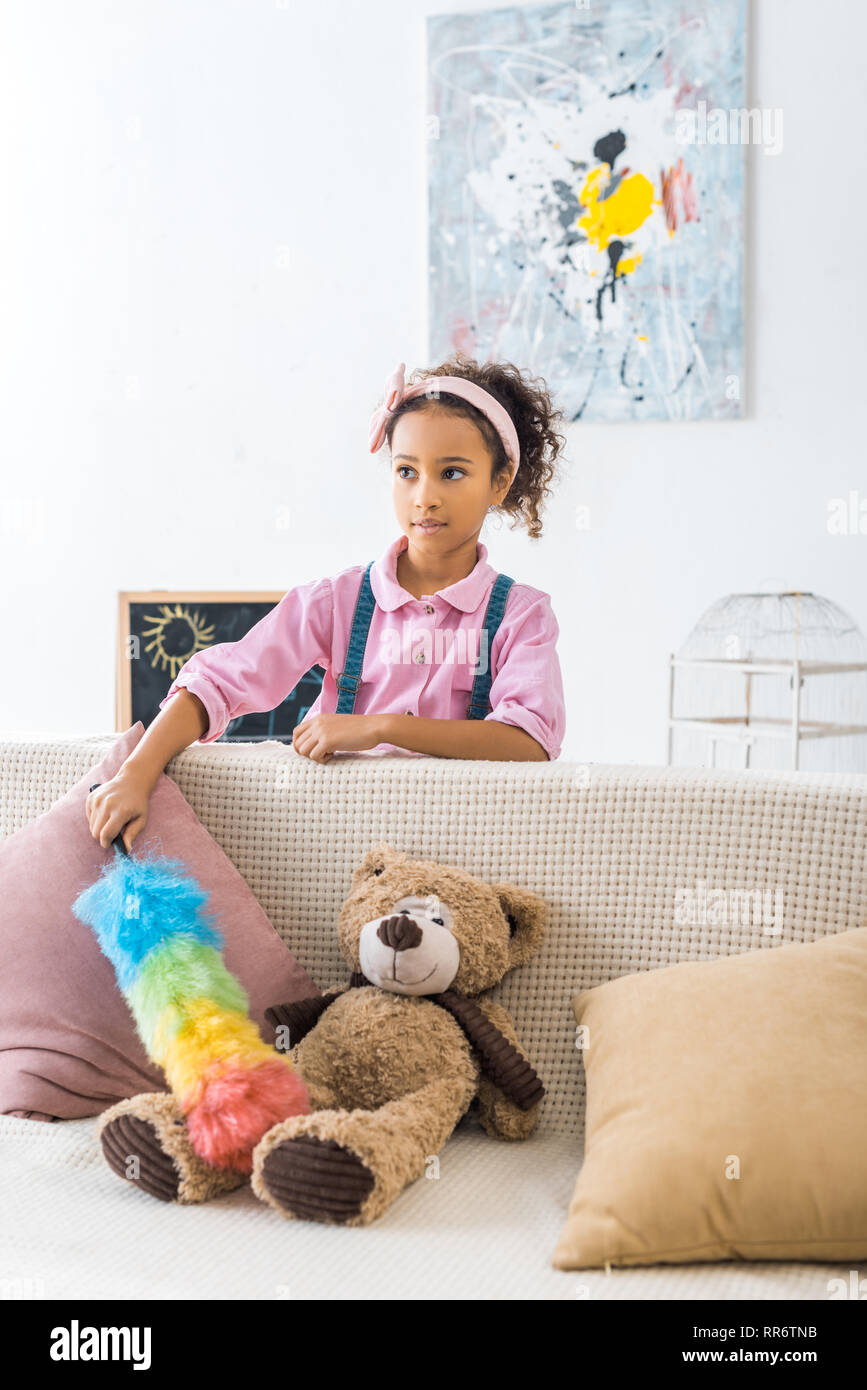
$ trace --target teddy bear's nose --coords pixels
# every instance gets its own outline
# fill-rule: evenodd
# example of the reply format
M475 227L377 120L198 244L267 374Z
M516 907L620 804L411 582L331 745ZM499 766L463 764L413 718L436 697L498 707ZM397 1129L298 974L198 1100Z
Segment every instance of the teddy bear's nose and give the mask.
M377 930L377 937L385 944L395 950L400 951L409 949L418 945L424 936L422 930L412 918L405 914L391 915L381 921Z

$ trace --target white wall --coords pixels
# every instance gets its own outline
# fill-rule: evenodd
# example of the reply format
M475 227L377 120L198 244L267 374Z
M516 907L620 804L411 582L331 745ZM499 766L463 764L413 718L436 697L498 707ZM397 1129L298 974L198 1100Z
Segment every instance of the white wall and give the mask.
M366 453L367 422L394 362L425 365L425 15L438 7L412 0L277 4L250 0L6 1L0 8L0 423L3 669L0 730L102 731L113 728L116 591L121 588L285 588L378 555L395 533L385 456ZM843 605L867 632L867 535L829 536L827 499L867 487L864 444L867 284L861 240L867 214L861 129L866 12L837 0L845 28L805 0L762 0L751 25L748 103L784 109L783 153L747 152L746 421L570 427L566 476L538 544L505 528L482 532L495 566L550 592L559 621L569 723L564 759L662 762L668 655L715 597L764 585L816 590ZM590 507L590 530L575 529L578 505Z

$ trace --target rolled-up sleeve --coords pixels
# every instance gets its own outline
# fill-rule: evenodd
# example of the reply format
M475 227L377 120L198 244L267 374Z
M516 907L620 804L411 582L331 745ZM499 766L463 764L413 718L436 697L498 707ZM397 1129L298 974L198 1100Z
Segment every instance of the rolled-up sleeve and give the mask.
M561 670L556 647L559 629L548 595L535 590L531 601L511 616L508 604L495 640L495 646L503 633L503 639L495 658L496 672L491 683L490 698L492 708L486 719L512 724L523 729L539 742L552 761L559 756L565 731L565 703Z
M197 742L209 743L221 737L231 720L244 714L266 712L276 707L293 690L303 675L315 665L330 668L333 626L333 597L331 579L325 578L290 589L275 606L238 641L217 644L194 653L181 668L158 707L162 708L183 687L200 699L209 717L208 729Z

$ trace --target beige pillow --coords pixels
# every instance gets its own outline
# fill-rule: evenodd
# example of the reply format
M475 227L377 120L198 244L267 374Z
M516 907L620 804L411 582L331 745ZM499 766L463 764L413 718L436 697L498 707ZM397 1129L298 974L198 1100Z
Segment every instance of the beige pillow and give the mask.
M708 962L686 963L622 977L574 996L575 1020L588 1032L583 1053L587 1087L585 1158L552 1263L562 1269L742 1259L848 1261L867 1257L867 927L800 944L770 947Z

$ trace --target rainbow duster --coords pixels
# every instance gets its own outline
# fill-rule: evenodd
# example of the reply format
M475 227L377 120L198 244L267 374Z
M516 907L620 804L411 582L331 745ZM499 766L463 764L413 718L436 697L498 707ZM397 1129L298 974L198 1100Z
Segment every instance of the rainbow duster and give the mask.
M288 1057L265 1044L248 1014L249 999L239 980L227 969L222 958L223 937L205 907L208 896L180 861L153 856L145 860L129 856L119 836L114 842L116 859L103 867L100 878L76 898L71 911L92 930L101 949L111 962L149 1058L160 1066L184 1116L192 1149L212 1167L252 1173L252 1150L271 1126L293 1115L309 1113L309 1095Z

